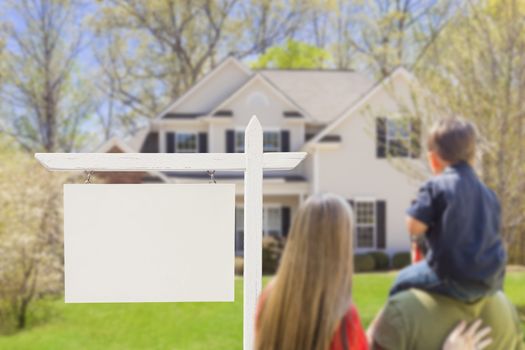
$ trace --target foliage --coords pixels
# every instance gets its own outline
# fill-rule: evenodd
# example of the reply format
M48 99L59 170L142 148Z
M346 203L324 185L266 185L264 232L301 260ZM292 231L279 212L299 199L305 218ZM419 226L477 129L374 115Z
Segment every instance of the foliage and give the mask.
M275 274L277 270L282 254L284 250L285 238L269 235L263 237L262 246L262 272L266 275L271 274Z
M60 293L62 289L63 259L62 236L61 185L64 180L63 176L52 175L35 162L30 156L17 150L13 146L2 143L0 147L0 202L2 206L0 213L0 332L8 332L25 327L29 308L34 300L50 294Z
M376 266L375 267L375 262L374 257L370 254L355 254L354 257L354 271L357 272L369 272L374 270Z
M380 271L387 270L390 266L390 260L389 256L385 253L381 251L377 251L373 252L369 252L368 254L372 256L374 260L375 264L375 269Z
M86 142L85 133L82 132L92 107L90 88L90 81L81 73L78 56L82 49L83 39L78 23L80 16L76 1L42 0L35 1L25 0L6 0L3 5L9 16L4 18L3 33L6 39L5 58L2 63L5 74L3 78L4 87L0 92L0 97L4 103L3 118L4 123L0 124L0 130L11 135L26 151L43 150L50 152L79 150Z
M397 269L401 269L411 264L411 256L410 252L400 252L395 254L394 254L392 258L392 268Z
M252 68L258 69L265 68L292 69L304 69L321 68L325 67L330 59L330 54L325 50L318 47L301 42L292 40L288 40L284 46L279 46L271 47L252 64Z
M305 8L303 0L290 3L265 0L241 1L231 0L209 1L157 0L153 1L131 0L112 0L99 3L97 10L89 22L96 35L96 44L93 48L103 74L100 88L118 104L119 114L128 128L136 128L147 117L152 118L163 110L167 104L182 94L207 72L228 56L232 55L241 58L259 54L275 43L283 40L299 27Z
M423 92L413 101L416 106L414 114L428 125L432 124L434 119L445 116L460 116L472 121L477 127L480 135L478 139L479 153L476 166L482 180L495 191L501 203L502 213L502 235L508 247L511 262L525 262L525 146L525 54L525 8L522 2L514 0L496 0L488 2L472 2L465 11L456 14L417 65L416 73Z

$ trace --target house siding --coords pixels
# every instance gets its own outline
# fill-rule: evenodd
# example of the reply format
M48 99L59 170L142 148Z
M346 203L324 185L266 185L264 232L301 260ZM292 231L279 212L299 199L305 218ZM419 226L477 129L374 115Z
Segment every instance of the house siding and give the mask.
M363 198L372 198L378 200L384 200L386 204L386 250L391 253L398 251L407 251L409 247L409 238L405 225L405 211L416 193L418 184L393 165L390 160L383 158L378 158L376 152L375 127L375 117L379 115L392 116L398 115L399 105L393 97L386 91L381 91L370 99L366 106L344 120L330 133L343 135L343 140L337 149L317 149L318 154L309 165L314 168L308 172L318 174L317 184L319 192L333 192L341 195L348 199ZM400 85L396 90L400 92L406 84L401 81L396 81Z

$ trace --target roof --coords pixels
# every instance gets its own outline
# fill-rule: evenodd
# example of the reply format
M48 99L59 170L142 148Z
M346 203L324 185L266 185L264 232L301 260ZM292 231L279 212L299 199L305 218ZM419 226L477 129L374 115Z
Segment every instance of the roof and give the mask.
M338 70L260 70L259 72L293 101L303 109L317 121L321 123L327 123L332 121L351 105L365 94L374 84L374 80L368 78L365 74L352 71Z
M323 140L330 132L334 130L347 118L357 110L365 105L371 97L377 93L398 76L402 76L407 82L417 82L413 75L404 68L402 67L398 67L388 76L371 85L360 98L356 99L353 103L346 108L314 137L305 143L302 148L304 150L313 145Z

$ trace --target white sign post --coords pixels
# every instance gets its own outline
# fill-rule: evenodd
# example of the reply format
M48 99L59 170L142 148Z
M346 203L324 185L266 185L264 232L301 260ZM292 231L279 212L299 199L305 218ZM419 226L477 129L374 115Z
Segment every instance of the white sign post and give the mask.
M155 154L129 153L41 153L35 154L36 159L50 171L94 171L101 172L124 171L179 171L183 170L198 171L218 170L243 171L245 183L244 192L244 283L243 340L244 350L253 349L254 333L254 321L256 305L262 286L262 200L263 170L290 170L296 167L306 156L305 152L282 152L263 153L263 132L258 119L254 116L250 121L245 131L245 153L223 153L173 154L159 153Z

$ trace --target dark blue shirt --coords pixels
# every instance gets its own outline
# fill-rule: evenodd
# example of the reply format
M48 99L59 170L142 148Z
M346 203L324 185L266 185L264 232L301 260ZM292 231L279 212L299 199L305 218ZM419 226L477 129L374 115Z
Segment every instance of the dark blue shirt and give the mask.
M407 211L408 215L426 224L429 228L426 234L427 241L431 251L427 256L429 264L440 278L450 278L456 281L483 287L490 291L500 289L502 284L506 260L506 256L500 232L501 211L499 202L495 194L481 182L469 164L464 161L447 168L440 174L427 181L420 189L417 198Z

